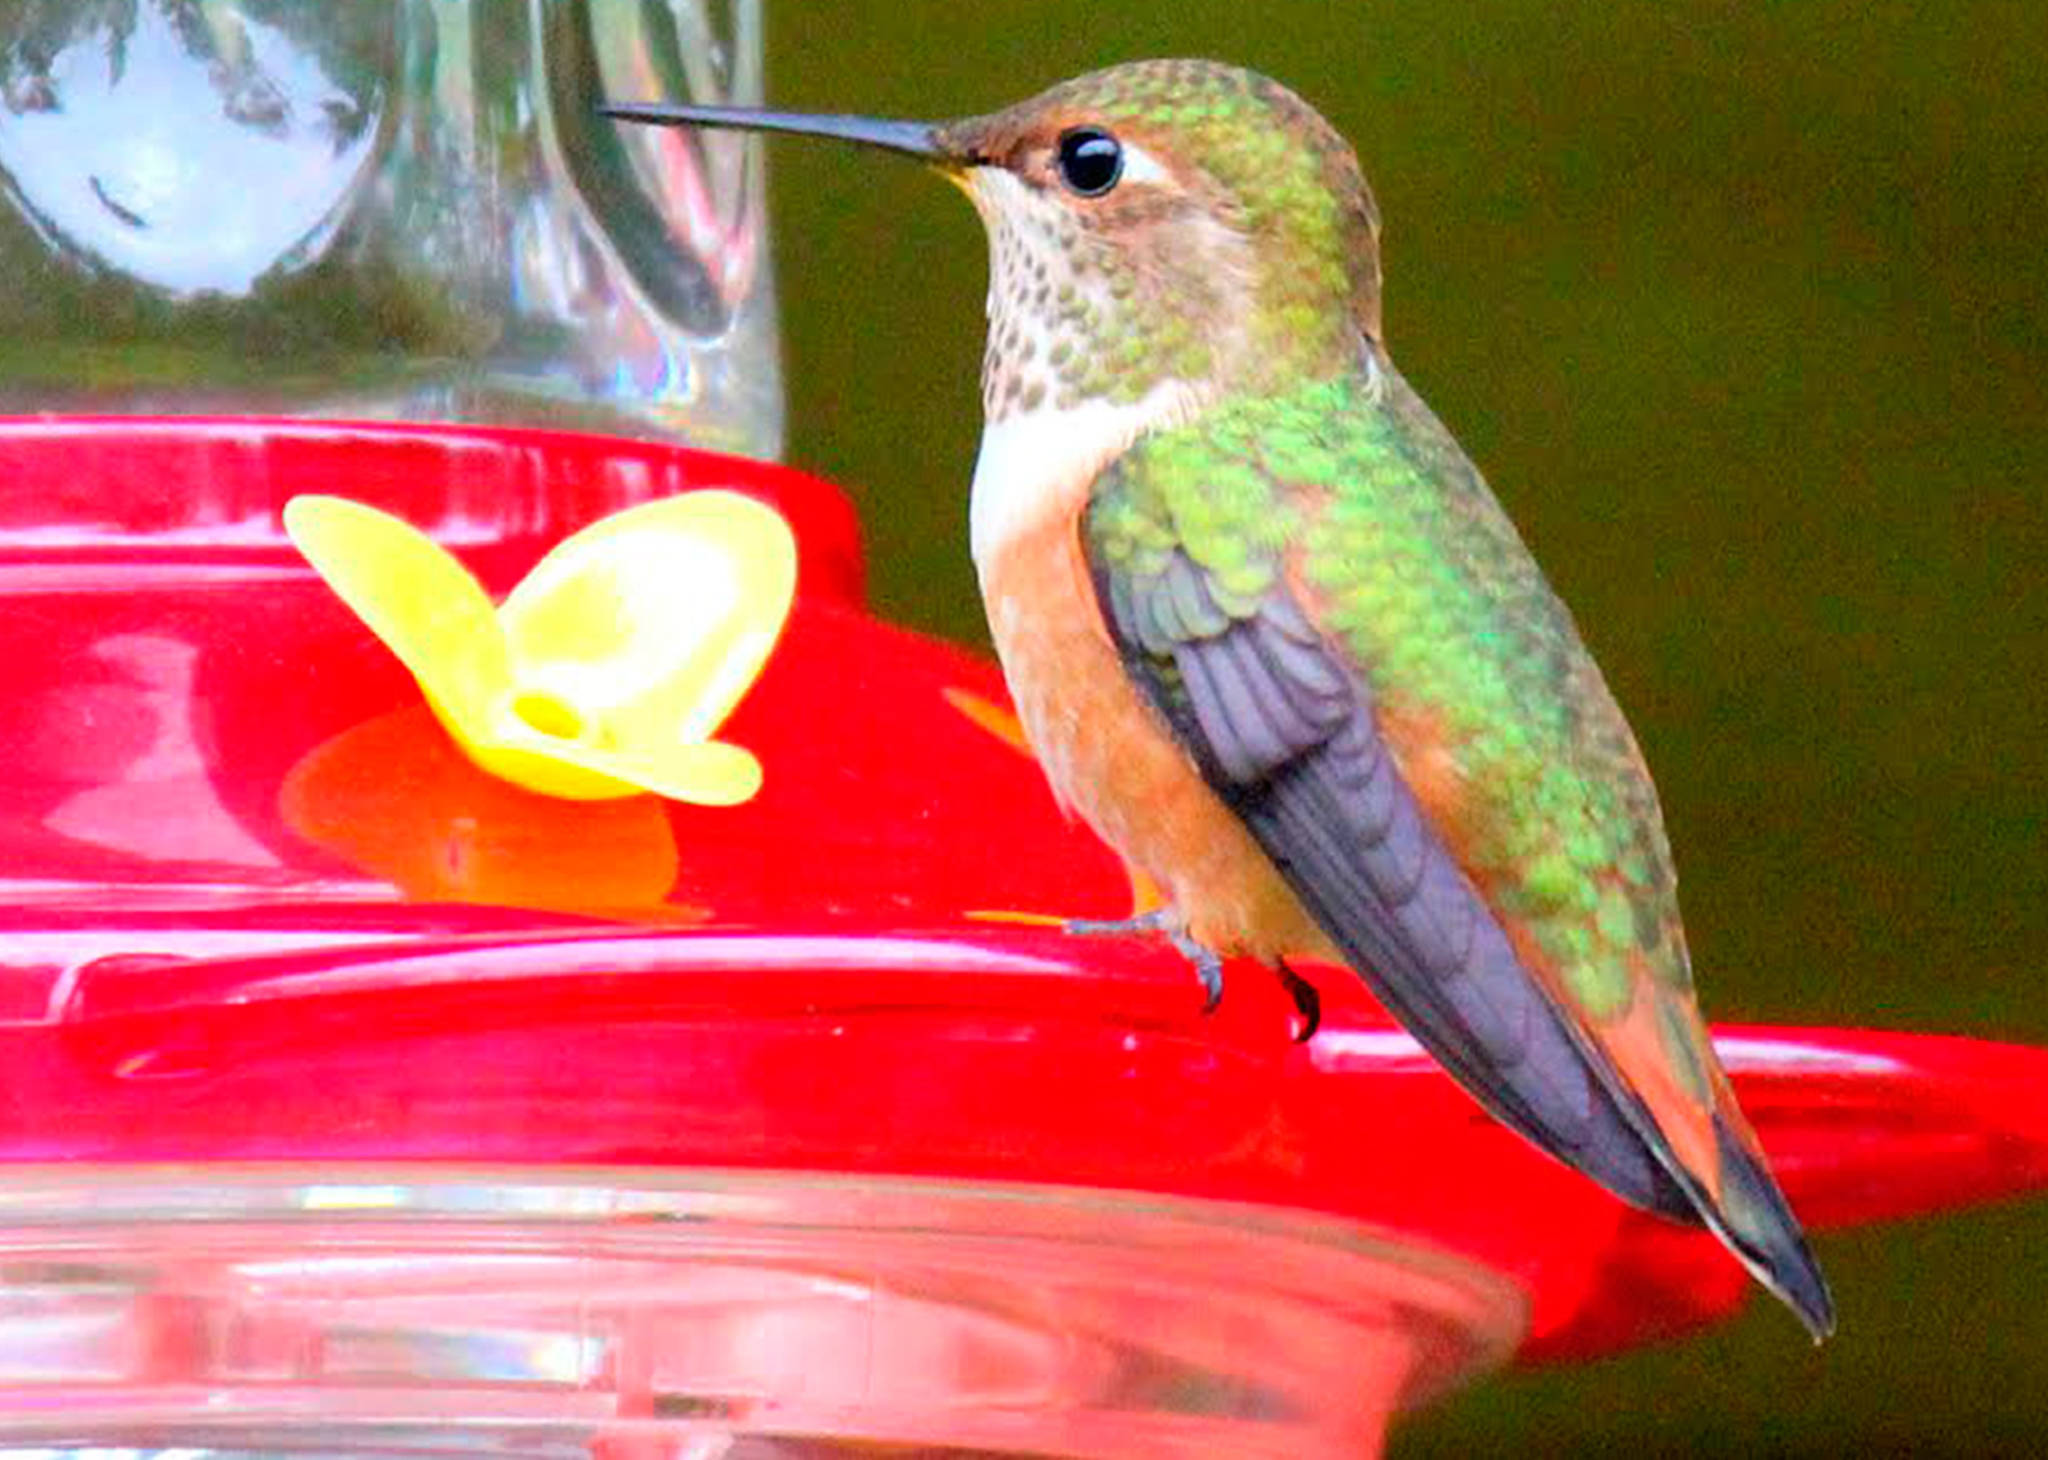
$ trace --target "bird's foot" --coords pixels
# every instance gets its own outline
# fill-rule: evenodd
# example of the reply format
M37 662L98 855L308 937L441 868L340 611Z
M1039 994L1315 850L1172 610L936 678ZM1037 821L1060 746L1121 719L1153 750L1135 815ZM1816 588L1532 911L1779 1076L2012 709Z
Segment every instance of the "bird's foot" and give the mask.
M1122 936L1146 933L1162 933L1193 966L1205 992L1204 1014L1212 1012L1220 1001L1223 991L1223 964L1220 956L1188 935L1171 909L1161 908L1123 920L1069 920L1062 925L1063 931L1071 936Z
M1283 959L1275 959L1276 974L1296 1005L1298 1020L1293 1037L1295 1043L1306 1043L1315 1033L1321 1024L1321 1002L1319 992L1313 984L1297 972Z
M1115 920L1070 919L1062 924L1062 930L1070 936L1125 936L1162 933L1193 966L1205 991L1204 1014L1214 1011L1223 994L1223 961L1220 955L1188 934L1172 908L1159 908L1130 918ZM1321 1022L1321 1001L1318 989L1282 959L1275 959L1275 973L1296 1007L1293 1041L1304 1044L1317 1032Z

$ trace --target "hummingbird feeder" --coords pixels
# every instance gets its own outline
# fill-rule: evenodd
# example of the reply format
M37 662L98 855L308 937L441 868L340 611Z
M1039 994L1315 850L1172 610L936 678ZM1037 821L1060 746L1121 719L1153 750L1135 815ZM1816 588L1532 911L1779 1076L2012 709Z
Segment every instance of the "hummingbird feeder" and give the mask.
M1294 1043L1286 993L1248 970L1212 1015L1178 955L1140 939L1069 939L1049 922L1125 915L1142 896L1107 851L1053 806L987 662L870 614L853 516L832 487L774 466L623 439L525 431L221 419L39 419L0 423L0 651L14 670L0 722L0 950L0 1264L0 1442L305 1451L475 1443L627 1455L828 1453L855 1442L1097 1456L1371 1453L1393 1415L1503 1365L1588 1359L1723 1321L1752 1286L1708 1234L1637 1214L1492 1122L1351 982L1328 981L1320 1032ZM566 537L621 508L775 521L795 542L794 607L718 735L759 762L757 795L571 800L494 774L461 748L464 718L298 557L309 493L405 517L452 548L464 632ZM1720 1029L1719 1046L1799 1214L1818 1229L1952 1208L2048 1183L2048 1052L1950 1039L1823 1029ZM521 503L480 525L477 502Z

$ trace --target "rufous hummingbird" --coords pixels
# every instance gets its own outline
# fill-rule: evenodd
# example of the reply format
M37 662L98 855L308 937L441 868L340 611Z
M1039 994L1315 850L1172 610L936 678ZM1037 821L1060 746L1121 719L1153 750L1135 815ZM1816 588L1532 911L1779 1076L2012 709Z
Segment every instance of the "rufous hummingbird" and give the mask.
M1659 802L1631 732L1563 606L1466 454L1392 364L1383 336L1378 212L1351 148L1307 103L1268 78L1208 61L1152 61L1096 71L993 114L934 124L688 105L607 105L618 119L840 137L923 159L961 183L985 222L992 248L981 443L970 498L972 549L995 645L1023 724L1056 795L1166 894L1157 926L1192 954L1214 996L1223 956L1318 957L1347 964L1445 1067L1500 1120L1631 1203L1711 1228L1820 1337L1835 1321L1827 1285L1736 1101L1698 1012Z

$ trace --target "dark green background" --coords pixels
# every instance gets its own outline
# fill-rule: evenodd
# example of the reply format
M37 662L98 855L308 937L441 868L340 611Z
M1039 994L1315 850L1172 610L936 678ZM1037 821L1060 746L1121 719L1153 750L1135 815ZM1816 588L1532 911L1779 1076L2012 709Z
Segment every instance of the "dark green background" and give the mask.
M1311 98L1356 143L1387 220L1387 322L1394 355L1483 466L1580 620L1655 768L1684 877L1688 928L1711 1011L1721 1017L1948 1030L2048 1044L2047 692L2048 522L2039 501L2048 452L2048 16L2038 3L1506 0L1176 0L1159 4L771 2L770 91L783 104L929 117L989 109L1081 69L1151 54L1211 54L1269 71ZM1665 1351L1581 1370L1498 1379L1406 1426L1395 1454L1566 1453L1624 1443L1638 1454L2002 1453L2048 1438L2048 1201L1821 1240L1843 1309L1842 1336L1818 1352L1766 1301L1726 1331ZM983 636L965 548L965 495L976 442L984 253L978 224L959 195L919 169L818 144L779 142L772 158L792 400L790 460L851 485L869 529L877 601L888 615L963 639Z

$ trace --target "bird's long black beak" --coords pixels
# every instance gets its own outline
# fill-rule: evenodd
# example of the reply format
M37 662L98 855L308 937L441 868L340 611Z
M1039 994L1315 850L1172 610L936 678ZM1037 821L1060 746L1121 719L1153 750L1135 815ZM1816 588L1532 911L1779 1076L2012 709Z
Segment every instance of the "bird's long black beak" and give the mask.
M680 104L608 103L599 105L599 112L616 120L666 126L700 126L834 138L910 156L943 166L964 164L967 160L945 145L938 127L925 123L840 114L812 114L748 108Z

